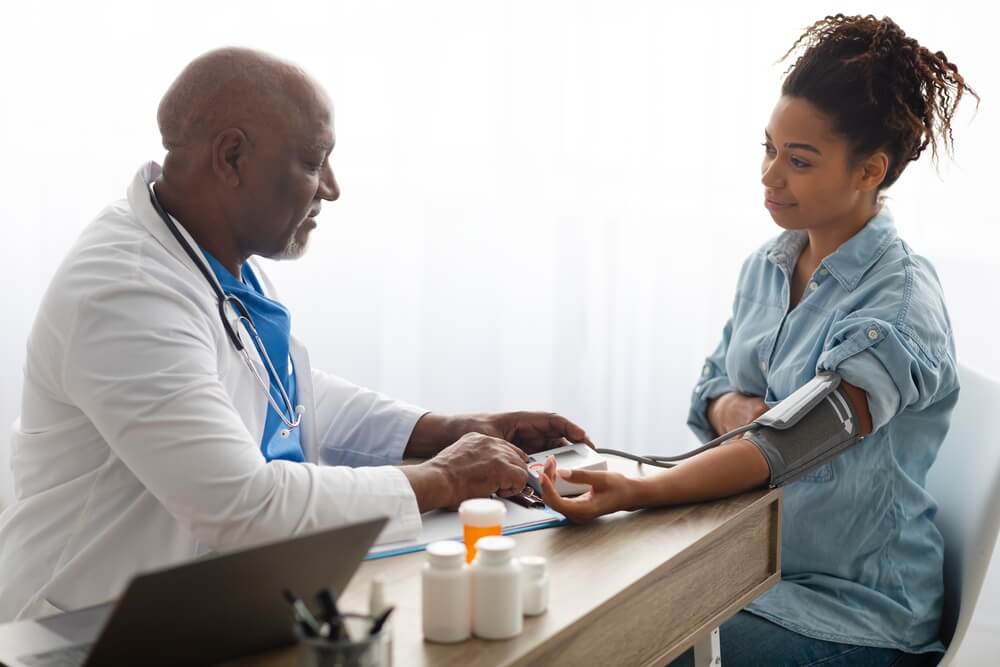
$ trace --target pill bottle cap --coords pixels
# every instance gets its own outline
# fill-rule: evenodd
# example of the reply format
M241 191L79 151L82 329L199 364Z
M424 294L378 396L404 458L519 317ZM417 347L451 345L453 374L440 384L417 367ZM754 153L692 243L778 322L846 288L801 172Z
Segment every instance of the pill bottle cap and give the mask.
M518 559L521 566L522 572L527 579L539 579L545 576L547 567L547 563L545 558L541 556L525 556Z
M464 544L450 540L445 540L430 543L426 548L428 556L428 561L435 567L440 567L449 569L462 567L466 554L466 548Z
M502 524L506 514L506 508L503 503L496 499L478 498L463 501L459 507L459 515L462 523L469 526L480 527L488 527Z
M512 538L505 536L488 536L479 539L476 544L477 554L476 559L484 563L502 563L510 560L515 544Z

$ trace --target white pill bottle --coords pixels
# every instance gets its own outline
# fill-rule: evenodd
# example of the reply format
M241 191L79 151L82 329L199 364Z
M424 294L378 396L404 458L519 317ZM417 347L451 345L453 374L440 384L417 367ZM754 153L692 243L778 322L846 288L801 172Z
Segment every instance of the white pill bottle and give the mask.
M549 594L549 580L547 569L546 558L539 556L525 556L518 559L522 573L523 610L525 616L533 616L542 614L547 610Z
M423 632L425 640L442 643L452 643L467 640L470 635L470 604L471 600L469 567L465 564L466 548L462 543L447 540L430 543L426 548L427 559L422 572L422 606Z
M520 566L513 554L515 544L512 538L504 536L491 536L480 538L476 544L476 556L471 567L472 597L472 631L475 636L485 639L506 639L520 635L523 627L523 609Z

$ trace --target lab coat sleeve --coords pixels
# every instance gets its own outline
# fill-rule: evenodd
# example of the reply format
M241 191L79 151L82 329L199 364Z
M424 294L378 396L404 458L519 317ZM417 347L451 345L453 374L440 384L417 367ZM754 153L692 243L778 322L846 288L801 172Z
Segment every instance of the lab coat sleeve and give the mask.
M347 381L314 368L312 375L316 415L322 415L323 423L316 423L320 462L328 465L371 466L399 464L415 424L427 411L408 404L390 399L380 393L357 386Z
M388 467L354 469L279 461L266 462L219 379L217 346L227 344L218 319L213 319L188 296L144 274L88 289L71 321L62 380L65 391L94 424L113 452L180 523L189 529L202 544L215 550L225 550L378 516L392 519L380 539L405 539L415 536L421 526L415 498L401 471Z

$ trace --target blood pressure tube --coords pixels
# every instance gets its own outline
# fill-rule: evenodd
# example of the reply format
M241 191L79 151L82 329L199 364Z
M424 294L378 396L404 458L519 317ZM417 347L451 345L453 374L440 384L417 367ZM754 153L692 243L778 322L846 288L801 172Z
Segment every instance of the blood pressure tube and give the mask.
M506 514L506 508L500 500L480 498L463 501L459 507L459 514L463 527L463 537L466 548L466 563L471 563L476 554L475 544L481 537L501 535L503 522Z

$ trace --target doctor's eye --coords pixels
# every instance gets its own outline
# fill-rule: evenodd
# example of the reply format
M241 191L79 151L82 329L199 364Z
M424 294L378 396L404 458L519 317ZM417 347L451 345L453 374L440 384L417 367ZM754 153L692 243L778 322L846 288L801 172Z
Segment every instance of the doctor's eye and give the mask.
M776 153L774 146L769 142L764 142L760 144L765 148L765 153L770 155Z

